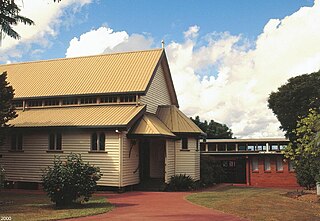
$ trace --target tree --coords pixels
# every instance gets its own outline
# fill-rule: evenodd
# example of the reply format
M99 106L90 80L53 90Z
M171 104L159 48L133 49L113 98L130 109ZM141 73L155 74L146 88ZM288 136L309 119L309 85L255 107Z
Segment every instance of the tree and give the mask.
M7 124L9 120L13 119L18 116L17 115L15 111L15 108L12 102L12 100L14 96L14 89L9 84L7 81L7 73L5 72L1 74L0 75L0 125L0 145L2 145L5 137L6 129L11 125Z
M218 139L225 139L232 138L233 134L231 129L226 125L225 124L221 124L212 120L208 123L206 120L203 122L200 121L200 117L198 116L196 116L194 120L192 117L190 119L202 130L207 134L207 138Z
M289 79L287 84L283 85L279 87L277 92L272 92L269 97L268 102L268 106L273 112L276 116L281 124L281 129L286 132L286 136L292 141L295 139L292 131L296 128L299 117L302 118L308 115L309 109L315 109L319 114L320 100L320 71L314 73L301 75L301 76L294 77Z
M316 181L320 175L320 142L319 138L320 134L320 114L315 110L310 110L309 114L305 118L301 118L298 122L297 127L293 132L296 138L293 142L291 142L285 150L285 156L289 159L294 161L297 180L300 185L305 187L309 189L316 185Z
M71 154L66 157L66 161L63 162L59 157L55 157L53 167L48 167L44 172L42 178L44 190L46 191L52 202L55 202L57 207L70 207L79 198L83 197L87 202L97 188L97 182L101 177L100 169L82 161L81 155L77 154Z
M15 39L20 39L21 37L13 28L12 26L19 24L17 23L22 23L26 25L34 25L34 22L30 19L26 17L20 15L21 10L15 2L14 0L0 0L0 44L5 35L7 35Z

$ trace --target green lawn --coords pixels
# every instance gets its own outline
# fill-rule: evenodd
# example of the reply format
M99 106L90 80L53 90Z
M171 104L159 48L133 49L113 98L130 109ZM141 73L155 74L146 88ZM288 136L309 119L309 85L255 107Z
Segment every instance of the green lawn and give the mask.
M75 217L87 216L104 213L112 210L113 206L107 202L105 197L92 197L89 202L77 205L76 208L68 209L55 209L53 204L52 204L47 196L43 194L26 194L10 192L0 192L0 217L11 217L11 221L34 220L51 220L68 218Z
M188 196L187 199L193 203L218 210L241 217L256 221L273 221L277 220L286 221L292 220L303 221L303 220L312 221L320 221L320 202L311 202L307 200L301 200L290 198L284 195L290 190L255 188L241 187L227 187L207 192L195 193Z

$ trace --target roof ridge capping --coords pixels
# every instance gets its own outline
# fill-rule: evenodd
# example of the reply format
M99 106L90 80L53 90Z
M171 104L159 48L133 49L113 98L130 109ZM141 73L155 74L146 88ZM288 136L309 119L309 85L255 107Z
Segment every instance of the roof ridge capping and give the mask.
M89 55L73 57L55 58L53 59L41 60L29 61L19 62L7 64L0 64L0 66L10 66L17 65L34 63L51 62L65 60L71 60L85 58L92 58L97 57L112 56L122 54L128 54L145 52L160 51L164 51L164 49L160 48L157 48L153 49L140 50L132 51L127 51L110 53L91 55Z

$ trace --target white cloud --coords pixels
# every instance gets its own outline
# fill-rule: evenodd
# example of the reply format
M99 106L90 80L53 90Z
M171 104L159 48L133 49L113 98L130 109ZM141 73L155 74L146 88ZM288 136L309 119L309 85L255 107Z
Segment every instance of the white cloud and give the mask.
M72 39L66 53L66 57L72 57L88 55L92 55L106 53L126 51L139 50L149 49L153 44L153 40L150 36L138 34L134 34L130 35L124 31L113 31L113 29L106 27L101 27L95 30L91 30L81 35L79 38L75 37Z
M190 27L188 31L184 33L185 39L183 43L172 42L166 47L171 70L181 108L186 113L191 116L198 115L207 120L211 119L225 123L231 127L237 137L269 137L280 136L284 134L278 129L279 123L267 106L267 98L270 93L286 82L288 78L302 74L320 70L320 30L318 24L320 24L320 4L318 0L313 7L304 7L295 13L282 19L271 19L265 26L263 31L256 40L254 49L242 36L233 36L227 33L213 33L201 38L208 41L199 48L200 41L194 38L198 35L199 28Z
M88 4L93 0L64 0L58 3L54 3L53 0L43 0L39 1L29 0L19 0L15 2L20 6L21 6L21 10L20 14L27 17L32 19L35 23L35 25L31 26L19 24L13 28L21 35L21 40L16 40L7 36L3 41L0 50L0 60L4 61L11 57L12 58L16 58L27 52L31 48L30 45L35 43L43 47L47 47L51 45L51 43L48 39L49 36L53 37L57 35L60 26L62 22L61 17L62 15L66 15L65 9L73 9L67 12L73 14L74 13L78 12L83 5ZM19 46L19 50L15 49ZM15 52L18 51L19 53Z
M200 27L196 25L189 27L189 29L185 32L184 33L185 38L194 38L198 36L198 33L200 29Z

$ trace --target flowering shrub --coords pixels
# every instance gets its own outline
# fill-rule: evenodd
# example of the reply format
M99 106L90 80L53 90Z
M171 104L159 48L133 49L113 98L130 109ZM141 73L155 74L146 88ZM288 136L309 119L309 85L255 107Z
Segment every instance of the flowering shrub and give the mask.
M71 154L66 157L66 161L62 161L59 156L54 158L53 167L48 167L44 172L42 178L44 190L46 191L52 202L55 202L57 207L68 207L72 205L77 199L82 198L87 202L96 189L97 185L97 181L101 178L102 175L99 168L95 167L83 162L80 154Z

